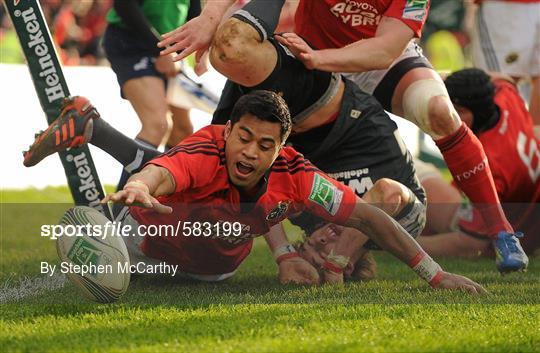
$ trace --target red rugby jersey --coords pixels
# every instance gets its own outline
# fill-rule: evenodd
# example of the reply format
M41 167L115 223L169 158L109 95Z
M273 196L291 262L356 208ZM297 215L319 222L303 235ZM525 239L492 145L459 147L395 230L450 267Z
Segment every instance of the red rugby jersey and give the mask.
M295 213L307 210L331 222L343 222L350 216L355 204L356 197L353 191L344 185L330 178L314 166L300 154L290 147L283 148L261 185L260 193L252 201L242 199L239 190L229 182L225 161L225 142L223 136L224 126L212 125L200 130L163 155L149 162L167 169L175 179L176 189L172 195L160 197L159 201L174 208L171 215L163 215L147 209L132 207L130 211L134 218L142 225L163 224L176 226L180 222L180 227L187 222L207 222L212 225L206 236L185 236L186 232L193 231L193 225L170 236L145 237L141 249L146 255L180 266L181 271L199 274L219 274L234 271L250 252L253 238L268 232L269 228ZM241 236L223 236L224 228L216 226L225 222L238 222L242 224Z
M500 110L501 117L499 121L493 128L480 134L479 138L487 155L499 197L508 218L516 230L523 230L528 233L526 238L535 238L540 221L537 206L540 194L540 141L534 136L532 119L515 86L506 80L498 80L494 82L496 88L495 101ZM483 221L479 214L475 212L464 216L460 221L461 228L469 232L483 234ZM530 226L537 229L532 232L527 232ZM530 217L534 217L535 221L531 223Z
M415 37L420 37L422 29L425 23L430 5L429 0L300 0L295 19L295 31L311 45L318 49L340 48L359 40L374 37L379 23L383 16L395 18L400 20L413 30Z

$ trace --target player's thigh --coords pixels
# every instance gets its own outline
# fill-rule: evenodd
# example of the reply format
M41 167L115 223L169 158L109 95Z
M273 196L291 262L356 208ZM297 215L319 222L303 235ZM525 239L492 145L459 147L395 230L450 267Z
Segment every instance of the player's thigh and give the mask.
M169 109L171 112L171 116L173 125L168 139L167 144L169 147L177 144L185 138L193 133L193 126L190 117L190 110L183 108L169 105Z
M190 131L190 134L193 130L193 126L191 122L190 115L190 110L182 107L172 106L174 105L169 105L169 109L171 113L171 116L173 124L173 130Z
M122 88L124 95L130 102L140 118L143 125L146 123L151 123L154 121L162 122L166 121L166 116L168 108L166 99L164 82L161 78L153 76L144 76L131 79L125 82Z
M344 75L355 83L365 92L374 96L385 109L399 115L394 109L393 102L396 88L404 75L416 68L432 68L431 64L423 54L422 49L414 41L410 41L403 53L394 61L388 69L379 70L375 70L359 73L345 73Z

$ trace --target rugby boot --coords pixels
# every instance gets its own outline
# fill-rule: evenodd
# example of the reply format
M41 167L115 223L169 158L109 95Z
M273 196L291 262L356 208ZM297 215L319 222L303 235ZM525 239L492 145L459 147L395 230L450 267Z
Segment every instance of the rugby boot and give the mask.
M504 273L515 271L522 271L527 268L529 260L520 244L519 239L525 235L521 232L511 233L504 231L498 233L497 237L493 242L496 258L496 265L499 272Z
M23 164L27 167L34 166L46 157L54 153L72 148L78 147L88 142L92 136L93 128L93 119L99 118L99 114L94 106L86 98L78 96L65 98L60 110L62 110L58 118L52 122L46 130L36 134L35 140L28 151L23 152L24 158Z

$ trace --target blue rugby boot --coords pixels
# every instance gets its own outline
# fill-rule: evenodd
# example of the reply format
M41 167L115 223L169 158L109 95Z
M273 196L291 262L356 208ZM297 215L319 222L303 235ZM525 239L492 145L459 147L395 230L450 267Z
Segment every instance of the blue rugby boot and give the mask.
M521 238L525 235L521 232L512 233L500 231L493 243L496 255L496 265L499 272L504 273L515 271L522 271L526 269L529 261L528 257L521 246L518 238Z

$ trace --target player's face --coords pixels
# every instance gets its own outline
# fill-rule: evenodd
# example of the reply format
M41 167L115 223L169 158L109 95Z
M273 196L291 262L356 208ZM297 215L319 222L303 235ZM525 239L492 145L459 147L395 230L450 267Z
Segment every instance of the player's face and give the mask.
M271 122L263 121L249 114L240 118L232 127L229 121L225 130L226 147L225 149L227 166L229 178L234 185L245 191L249 191L256 187L258 183L266 172L271 166L277 157L281 148L281 131L280 124Z
M473 113L467 108L456 104L454 106L460 118L469 128L472 126L473 120Z
M343 230L343 227L333 224L327 224L312 233L302 245L299 250L300 255L307 261L317 267L321 267L323 264L326 258L334 248Z

